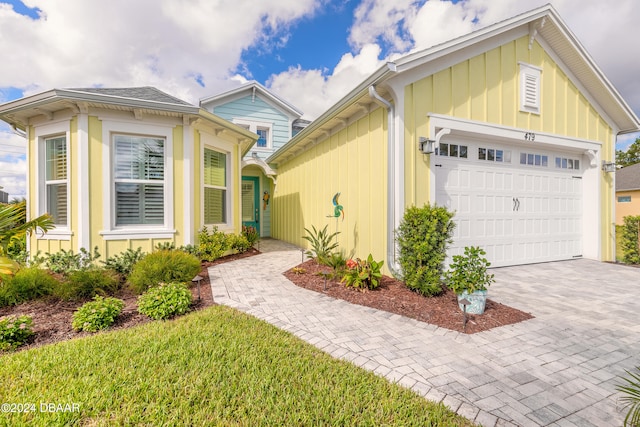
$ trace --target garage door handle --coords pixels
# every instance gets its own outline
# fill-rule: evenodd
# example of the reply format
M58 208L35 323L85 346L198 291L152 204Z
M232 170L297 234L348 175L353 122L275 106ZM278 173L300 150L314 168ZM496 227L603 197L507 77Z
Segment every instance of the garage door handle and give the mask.
M442 164L435 164L435 167L442 167Z
M512 198L514 204L513 207L513 211L519 211L520 203L518 198Z

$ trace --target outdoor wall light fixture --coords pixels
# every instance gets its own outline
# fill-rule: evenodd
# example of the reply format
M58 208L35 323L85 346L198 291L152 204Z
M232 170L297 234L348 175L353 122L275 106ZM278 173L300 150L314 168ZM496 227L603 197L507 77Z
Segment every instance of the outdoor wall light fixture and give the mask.
M603 160L602 163L602 169L604 172L611 173L617 171L615 170L621 168L613 162L608 162Z
M424 154L430 154L434 152L434 147L435 141L424 137L419 137L418 146L419 150Z

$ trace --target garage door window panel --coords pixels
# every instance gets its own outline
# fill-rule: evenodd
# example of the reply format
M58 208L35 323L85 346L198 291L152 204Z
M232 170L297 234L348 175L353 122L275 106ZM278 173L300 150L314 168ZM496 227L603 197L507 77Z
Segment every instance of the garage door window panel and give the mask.
M436 150L436 154L443 157L466 158L468 157L468 146L464 145L440 143L438 148Z
M525 165L543 167L548 167L548 156L543 154L535 153L526 153L522 152L524 153L520 153L520 164Z

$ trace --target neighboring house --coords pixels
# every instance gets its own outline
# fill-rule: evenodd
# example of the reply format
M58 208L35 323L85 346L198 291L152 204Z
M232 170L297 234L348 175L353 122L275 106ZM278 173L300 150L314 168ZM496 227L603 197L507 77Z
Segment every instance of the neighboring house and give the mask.
M239 233L241 229L240 189L241 185L240 162L258 136L206 111L151 87L127 88L55 89L0 105L0 119L26 135L28 171L28 204L29 218L48 212L53 216L56 228L48 233L32 235L28 243L32 253L97 248L104 258L131 248L150 252L157 243L171 242L178 245L195 244L200 227L214 225L227 232Z
M4 187L0 186L0 203L4 203L4 204L8 203L8 198L9 194L1 189Z
M199 103L201 107L252 132L256 133L259 137L251 152L246 155L242 163L242 198L243 224L256 227L262 237L271 236L271 202L276 182L276 171L263 161L285 144L309 123L301 118L302 113L290 104L272 93L257 82L253 81L226 92L202 99Z
M622 225L625 216L636 216L640 215L640 162L623 168L616 171L615 179L616 199L616 225Z
M406 207L434 203L453 209L457 226L449 256L462 252L465 245L482 245L494 267L583 257L600 260L614 260L614 200L613 175L601 169L602 161L613 161L617 134L640 130L639 120L551 6L547 5L437 46L404 56L384 65L266 160L278 171L271 236L304 246L304 228L329 226L330 231L339 231L338 242L347 254L384 260L386 272L398 269L394 230L398 227ZM338 192L345 218L333 219L332 197Z

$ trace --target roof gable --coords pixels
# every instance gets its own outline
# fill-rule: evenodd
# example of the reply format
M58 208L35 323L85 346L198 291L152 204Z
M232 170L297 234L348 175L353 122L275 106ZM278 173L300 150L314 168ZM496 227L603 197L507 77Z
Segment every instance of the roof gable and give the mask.
M301 117L303 113L291 104L273 93L256 81L252 81L234 89L212 96L200 100L200 106L208 108L217 106L248 96L252 97L258 94L269 103L294 119Z
M377 93L389 101L393 88L389 85L394 81L400 85L415 81L420 73L432 74L443 64L453 65L465 59L466 53L480 50L518 38L528 36L530 47L536 40L546 51L551 53L554 60L565 67L564 71L575 80L581 91L606 119L614 130L619 133L640 131L640 120L594 62L551 5L547 5L429 48L406 55L384 65L314 121L287 144L266 160L270 162L280 162L301 152L305 147L320 141L332 132L345 126L349 118L377 102L368 89L375 87Z

